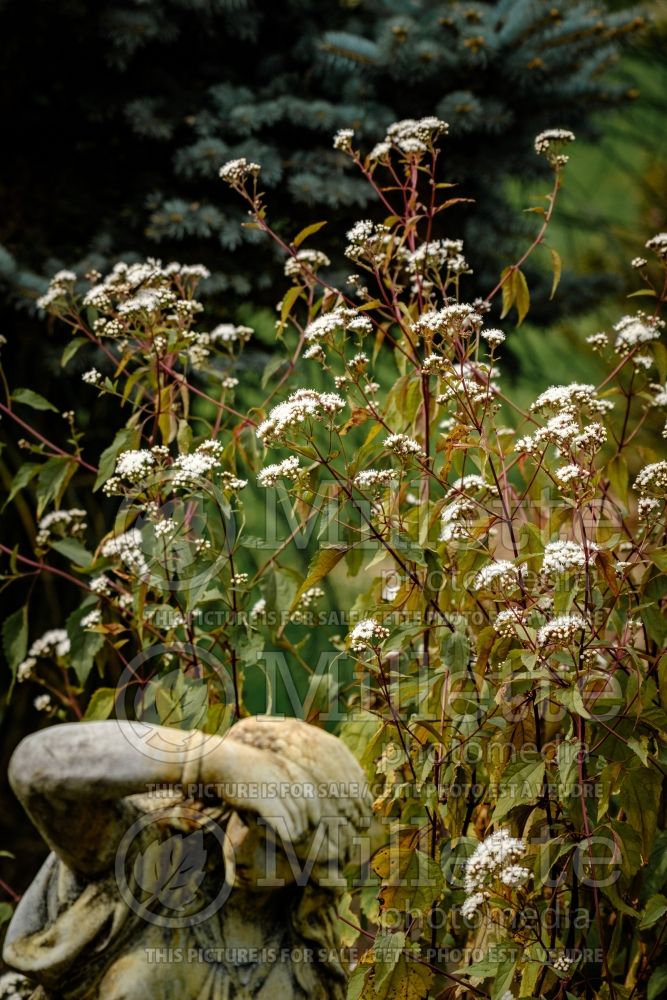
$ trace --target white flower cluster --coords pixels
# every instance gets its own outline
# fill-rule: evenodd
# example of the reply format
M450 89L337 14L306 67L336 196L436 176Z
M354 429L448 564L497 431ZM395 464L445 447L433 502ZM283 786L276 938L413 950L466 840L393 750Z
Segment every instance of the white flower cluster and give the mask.
M70 651L70 640L65 629L60 628L49 630L33 642L28 651L27 656L17 667L17 680L22 683L31 676L38 659L51 657L60 658L67 656Z
M408 155L421 154L427 152L438 138L448 132L449 124L433 116L428 116L417 120L413 119L406 119L393 123L388 129L384 141L391 144L401 152Z
M480 335L492 348L498 346L504 342L506 338L504 333L500 329L494 328L490 328L485 330L482 330Z
M552 965L555 970L562 973L568 973L575 960L564 953L562 953L552 958Z
M321 587L316 586L308 589L299 599L297 607L290 617L294 623L308 622L306 615L325 594L325 592Z
M664 322L655 317L649 317L641 311L636 314L623 316L615 325L614 329L616 333L615 348L616 352L622 355L629 353L637 346L657 340L660 336L660 331L664 326Z
M663 260L667 260L667 232L661 232L652 237L646 242L645 246Z
M320 251L313 249L304 248L297 251L295 255L288 258L285 263L284 268L284 273L286 277L302 279L311 272L314 272L321 268L330 266L331 262L327 255Z
M556 576L580 571L585 568L587 560L586 551L582 545L570 540L561 540L548 544L545 548L542 567L542 573L546 576ZM596 552L597 548L594 543L588 542L589 555Z
M51 279L47 291L37 299L37 307L45 311L51 308L60 301L65 299L73 294L75 284L77 277L74 272L67 270L61 270L54 275Z
M95 386L99 384L102 378L101 373L95 368L91 368L81 376L83 382L89 385Z
M518 585L520 578L520 567L507 560L500 560L490 562L479 570L473 582L473 590L482 590L495 589L503 591L512 590Z
M126 532L108 539L103 545L101 551L102 556L108 558L119 558L128 571L140 579L148 575L149 569L143 553L141 531L135 527Z
M267 466L260 471L257 476L257 482L259 486L266 487L274 487L281 477L294 481L298 479L300 472L300 465L298 456L291 456L278 463L275 463Z
M665 385L653 383L649 386L655 393L651 400L650 405L653 407L663 407L667 406L667 383L663 384Z
M425 274L430 271L438 273L445 269L451 274L459 274L467 269L468 265L462 253L463 247L463 240L441 239L422 243L412 251L405 247L400 248L398 255L405 266L408 273L413 277Z
M494 623L494 629L500 636L507 637L513 637L516 633L516 628L524 623L524 614L521 609L511 608L506 608L499 612Z
M340 329L346 330L363 335L370 335L374 330L370 319L356 310L343 306L338 306L332 310L319 316L305 328L304 340L309 343L318 342L328 337Z
M579 450L593 454L605 443L607 435L605 427L598 421L586 422L582 430L578 417L572 408L568 407L551 417L544 426L537 429L533 434L517 439L514 449L519 452L535 453L549 444L553 444L561 451L566 449Z
M279 404L270 411L269 415L257 428L257 436L266 442L279 441L285 437L287 431L304 424L309 419L324 421L329 419L344 408L345 402L341 397L333 393L323 393L304 388L296 391L289 396L287 400Z
M212 440L200 444L193 453L178 456L173 463L172 468L173 475L172 484L174 488L183 487L190 487L196 485L198 481L219 468L224 448L220 442Z
M36 696L33 702L35 709L40 712L46 712L50 710L52 706L52 700L50 695L46 693Z
M395 470L376 470L370 469L359 472L355 475L353 482L356 487L361 490L373 489L374 490L385 488L398 479L398 472Z
M594 351L598 353L604 350L608 345L608 337L606 333L602 332L599 332L586 337L586 341Z
M556 468L554 475L562 484L568 484L574 481L583 480L587 480L590 476L590 472L575 464L570 464Z
M548 409L563 412L568 412L574 415L582 409L595 414L607 412L613 408L611 401L599 399L595 387L589 384L572 383L565 386L552 386L542 392L532 404L530 408L532 412L539 412Z
M477 513L477 506L470 498L463 496L455 500L444 508L441 515L441 530L440 539L447 542L464 538L471 532L471 521Z
M45 547L53 536L62 537L80 538L85 533L86 527L85 519L86 515L85 510L74 508L50 512L39 519L36 543L39 547Z
M425 457L425 454L419 442L405 434L392 434L387 437L384 442L385 446L401 458L407 458L411 456Z
M553 128L545 130L537 135L534 142L534 146L535 150L538 155L545 155L550 163L554 166L564 166L568 161L570 157L560 152L563 146L574 141L576 136L570 131L558 128Z
M360 652L369 646L376 647L389 636L389 630L374 619L369 618L362 620L355 625L349 635L349 640L350 648L356 652Z
M525 855L526 847L524 841L514 837L505 829L501 829L479 844L465 865L464 882L465 891L469 894L461 909L464 918L470 918L489 895L489 888L495 881L500 881L505 885L514 888L524 885L531 875L530 869L517 864Z
M261 170L261 166L256 163L247 161L246 158L238 158L229 161L222 166L219 171L219 175L223 181L231 185L243 184L250 176L257 178Z
M663 460L648 465L643 468L637 476L633 487L642 495L657 493L662 499L667 491L667 461Z
M352 142L354 135L354 130L347 128L337 130L334 136L333 145L334 149L345 152L352 152Z
M587 622L582 616L575 614L563 614L540 627L537 633L537 645L541 648L551 644L560 645L566 645L570 642L581 632L586 630Z
M369 220L360 220L347 233L347 238L350 242L344 251L346 256L355 261L367 260L375 264L382 264L387 248L392 239L389 229L383 225L373 223Z
M485 481L483 477L477 474L469 474L463 476L451 486L446 495L447 498L463 493L472 492L488 492L497 493L497 488L494 484L490 484Z
M110 579L104 574L100 574L90 580L89 585L91 592L99 596L103 596L107 597L111 595L112 591L112 584Z
M101 624L102 618L102 613L99 608L95 608L83 617L80 622L80 627L84 629L90 629L97 625Z
M228 345L248 342L252 336L254 331L250 327L244 326L240 326L229 323L223 323L216 326L208 335L208 343L221 343Z
M438 310L430 310L421 315L415 323L413 328L415 333L433 335L438 334L446 338L461 336L469 336L475 334L482 326L483 318L473 305L462 303L456 303L445 306Z
M146 449L136 449L124 452L119 455L116 462L115 475L132 483L139 483L149 475L155 467L155 457L151 451Z

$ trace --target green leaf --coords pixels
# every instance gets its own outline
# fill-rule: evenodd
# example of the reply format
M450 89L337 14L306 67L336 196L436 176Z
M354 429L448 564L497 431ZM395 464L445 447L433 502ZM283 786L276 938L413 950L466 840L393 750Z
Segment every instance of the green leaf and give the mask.
M400 931L396 933L380 933L376 936L373 948L376 966L374 986L376 992L380 992L391 975L400 958L405 945L406 939L405 933Z
M517 326L520 326L528 313L530 306L530 294L525 276L521 270L518 269L514 271L515 290L514 303L517 310L518 318Z
M26 487L38 473L42 467L42 463L24 463L14 476L11 489L3 507L3 509L12 501L19 491Z
M628 298L641 297L649 297L656 298L656 292L652 289L641 289L627 295Z
M501 272L502 290L502 306L501 319L505 318L511 309L514 303L515 294L515 290L513 278L513 267L507 267Z
M327 221L319 221L321 222L314 223L301 230L292 242L294 247L298 248L307 237L314 234L327 225Z
M564 799L569 797L578 780L578 756L581 750L581 745L578 740L561 742L558 746L557 753L557 759L559 774L559 798Z
M659 1000L660 997L664 997L667 987L667 965L662 965L654 970L649 979L647 987L647 1000Z
M92 560L92 555L79 540L69 538L65 538L51 542L50 547L69 560L79 566L83 567L89 565Z
M12 391L12 398L14 402L22 403L34 409L43 411L48 410L58 413L59 412L57 408L37 392L26 388L18 388Z
M662 781L660 773L652 768L628 768L622 778L620 788L620 804L626 813L627 822L640 834L644 858L649 859L657 824Z
M651 897L645 907L639 926L640 929L646 929L651 927L667 913L667 900L663 894L658 894Z
M552 248L548 248L552 259L553 271L553 278L550 296L551 301L554 297L560 281L562 270L562 262L560 256L556 250Z
M84 716L84 720L104 720L108 719L114 708L117 693L116 689L110 688L100 688L94 692L89 703Z
M80 684L84 684L93 666L95 656L102 648L104 644L104 636L98 632L86 630L81 627L81 619L95 606L95 602L88 597L80 607L70 614L66 622L66 628L70 643L70 649L69 660Z
M6 659L14 675L19 664L26 657L28 642L28 625L27 606L23 606L8 617L4 622L2 628L2 643Z
M302 289L300 285L294 285L288 289L283 297L281 305L281 321L284 323L290 313L295 302L302 294Z
M61 358L61 367L65 367L83 345L87 343L87 338L83 337L74 337L70 343L64 348Z
M410 960L402 953L389 975L379 986L377 981L378 977L377 966L373 968L364 986L363 992L357 995L364 1000L422 1000L429 995L429 989L434 975L427 966L415 960Z
M523 759L515 761L509 764L500 780L500 792L497 804L493 815L493 822L496 823L507 815L513 807L522 804L533 804L541 795L545 772L545 762L542 756L536 753L524 753Z
M0 926L6 923L11 919L13 915L14 909L11 904L4 902L0 902Z
M53 503L57 506L61 501L68 483L76 469L76 463L68 459L58 457L50 459L41 466L37 479L36 493L37 499L37 517L41 516L47 506Z
M319 550L311 561L306 578L297 591L290 610L294 610L301 596L310 588L326 577L346 554L347 548L343 547L324 548Z
M93 487L93 491L98 490L113 473L117 457L121 452L132 448L138 433L134 428L124 427L119 430L115 436L112 442L101 454L99 464L98 474Z

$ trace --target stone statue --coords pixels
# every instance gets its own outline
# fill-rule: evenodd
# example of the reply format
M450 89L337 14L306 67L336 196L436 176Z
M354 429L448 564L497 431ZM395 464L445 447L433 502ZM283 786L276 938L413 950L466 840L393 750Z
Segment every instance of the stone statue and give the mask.
M10 767L10 783L52 852L19 904L5 938L4 960L34 983L33 1000L219 1000L253 998L264 1000L343 1000L346 977L337 946L336 901L345 884L341 870L349 859L361 859L371 810L365 777L354 757L339 739L302 721L260 716L241 720L223 737L130 722L95 722L58 725L27 737L14 752Z

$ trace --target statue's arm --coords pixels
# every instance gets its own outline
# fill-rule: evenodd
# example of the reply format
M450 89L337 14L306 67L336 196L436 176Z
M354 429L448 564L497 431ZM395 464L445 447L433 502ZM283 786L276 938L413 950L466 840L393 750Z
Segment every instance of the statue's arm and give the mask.
M91 722L58 725L28 736L18 746L10 762L9 779L13 789L50 848L74 870L86 875L95 875L112 865L117 845L127 827L128 811L121 801L126 796L147 791L155 784L179 784L184 778L184 768L193 765L201 754L201 734L183 732L156 726L150 728L143 746L138 745L136 728L129 722Z

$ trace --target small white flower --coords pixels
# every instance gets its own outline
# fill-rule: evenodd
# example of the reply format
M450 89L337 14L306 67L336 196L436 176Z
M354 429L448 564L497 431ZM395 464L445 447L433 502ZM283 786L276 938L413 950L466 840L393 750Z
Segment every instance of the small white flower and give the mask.
M102 620L102 614L101 610L97 608L92 610L81 619L80 626L84 629L88 629L100 624Z
M352 152L352 142L354 135L354 129L339 129L334 136L333 145L334 149L346 152Z
M41 694L36 697L33 703L36 710L40 712L46 712L50 710L52 706L52 700L50 694Z
M258 485L265 487L275 486L279 479L284 478L293 481L297 480L301 471L298 456L291 456L280 462L267 466L258 473L257 478Z
M662 259L667 260L667 232L661 232L652 237L644 245Z
M555 618L540 628L537 634L537 645L541 648L550 644L559 645L566 645L574 639L581 632L587 630L587 623L583 617L579 615L564 614Z
M222 180L231 185L236 185L244 183L250 175L256 179L261 171L261 167L258 163L249 162L244 158L239 158L226 162L220 169L219 174Z
M99 384L102 378L101 373L97 369L93 368L81 375L83 383L95 386Z
M378 647L389 635L389 630L374 619L363 619L354 626L349 635L349 641L350 647L353 651L359 652L369 647Z

